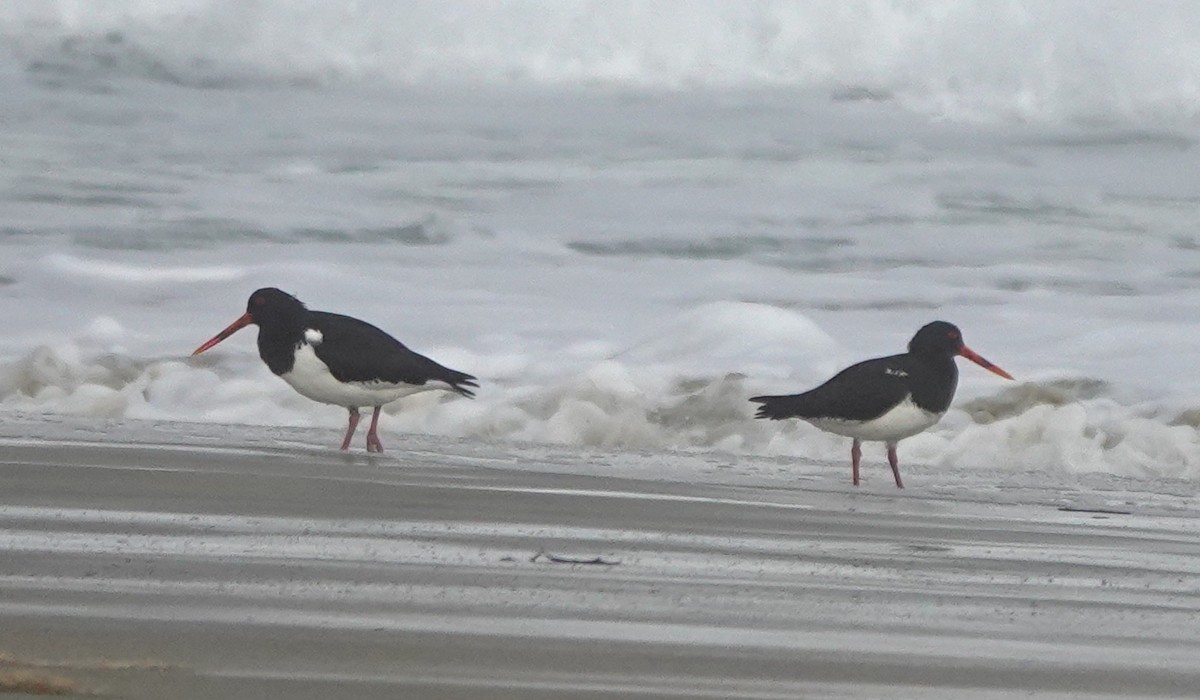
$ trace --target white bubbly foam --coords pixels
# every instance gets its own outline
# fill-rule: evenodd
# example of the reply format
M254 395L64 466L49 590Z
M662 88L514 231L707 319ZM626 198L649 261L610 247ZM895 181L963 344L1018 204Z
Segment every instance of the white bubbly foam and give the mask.
M727 338L742 338L739 350L754 355L753 347L782 344L808 354L801 375L818 376L824 364L817 351L834 351L834 342L807 317L773 308L718 303L683 315L661 333L616 357L647 353L647 363L600 359L573 371L563 365L540 376L541 383L486 382L476 401L422 394L392 404L382 430L518 440L604 448L693 449L730 453L772 454L838 462L848 459L848 442L801 423L754 421L747 397L763 388L763 382L738 374L697 373L689 378L664 370L663 358L676 357L675 368L729 361L730 343L718 346L713 355L695 342L714 324L721 325ZM0 364L0 403L6 411L43 412L94 417L316 427L328 432L331 446L342 429L343 409L307 402L266 371L247 348L195 359L139 360L105 350L126 342L129 334L112 318L97 318L77 341L38 348L15 362ZM1200 478L1200 436L1194 428L1144 416L1105 397L1075 398L1061 391L1049 390L1008 401L1000 392L952 409L940 425L901 444L902 461L943 469L1096 472L1135 477ZM446 347L437 355L488 365L486 359ZM802 380L776 379L780 390L804 388ZM882 447L866 449L867 461L883 461ZM757 332L766 317L776 320L765 334Z

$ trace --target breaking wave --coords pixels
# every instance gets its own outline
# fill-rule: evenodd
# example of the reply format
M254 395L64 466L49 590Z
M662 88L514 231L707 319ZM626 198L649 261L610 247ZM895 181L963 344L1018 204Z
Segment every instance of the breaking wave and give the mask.
M769 454L839 462L846 459L847 442L799 422L754 421L747 397L764 389L763 377L688 370L686 361L671 372L655 358L684 357L707 336L700 326L689 336L674 328L659 338L579 370L542 378L536 385L507 380L486 381L475 402L425 392L390 405L382 430L622 449L705 450L725 454ZM0 367L0 411L71 415L99 418L319 427L328 430L331 446L342 430L343 409L317 404L297 395L248 354L161 358L141 358L104 349L97 339L119 339L123 331L111 320L97 319L81 340L40 347ZM1200 411L1147 416L1110 398L1103 381L1080 379L1029 383L958 404L935 429L901 443L905 461L948 468L1025 471L1101 472L1136 477L1200 478L1200 434L1185 418ZM808 339L814 357L828 340L801 325L781 332ZM477 366L488 363L459 350L448 354ZM727 349L731 355L745 353L745 347ZM772 383L795 380L767 377Z
M637 89L783 88L825 91L832 99L898 103L915 111L951 119L996 118L1087 121L1185 119L1200 112L1200 94L1195 85L1200 59L1191 39L1200 31L1200 6L1177 2L1153 6L1114 2L957 1L844 3L840 2L604 2L567 0L551 3L486 1L460 5L433 0L295 3L286 1L179 0L83 3L66 0L10 0L0 18L0 50L9 71L25 72L44 82L69 84L124 76L204 88L270 83L319 86L348 81L382 81L407 85L442 84L616 85Z

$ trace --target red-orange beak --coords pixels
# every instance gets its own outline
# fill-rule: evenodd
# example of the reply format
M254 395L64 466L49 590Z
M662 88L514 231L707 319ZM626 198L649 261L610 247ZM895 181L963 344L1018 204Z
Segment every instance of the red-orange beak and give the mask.
M1002 369L976 353L964 345L959 351L960 355L974 362L984 368L1006 379L1013 380L1012 376Z
M192 355L197 355L211 348L242 328L253 323L253 319L248 311L238 319L194 351Z

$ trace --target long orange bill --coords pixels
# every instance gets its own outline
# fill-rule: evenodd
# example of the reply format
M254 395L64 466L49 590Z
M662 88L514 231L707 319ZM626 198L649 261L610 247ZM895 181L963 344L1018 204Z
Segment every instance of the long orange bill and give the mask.
M976 353L964 345L959 352L960 355L974 362L984 368L1006 379L1013 380L1012 376L1002 369Z
M197 355L211 348L242 328L254 322L249 311L238 319L194 351L192 355Z

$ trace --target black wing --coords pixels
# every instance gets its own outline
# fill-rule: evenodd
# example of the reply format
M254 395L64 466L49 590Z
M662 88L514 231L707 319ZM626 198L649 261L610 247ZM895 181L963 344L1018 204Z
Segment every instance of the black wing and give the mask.
M334 377L342 382L360 382L381 381L422 386L430 381L443 381L463 396L474 397L473 389L478 388L477 379L471 375L447 368L430 359L411 350L402 343L377 327L355 318L326 312L314 311L309 313L308 325L322 333L322 340L313 346L316 356L328 365Z
M754 417L775 420L794 418L829 418L863 421L879 417L911 395L906 354L868 360L848 367L823 384L807 392L793 395L751 397L750 401L762 404Z

